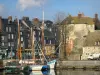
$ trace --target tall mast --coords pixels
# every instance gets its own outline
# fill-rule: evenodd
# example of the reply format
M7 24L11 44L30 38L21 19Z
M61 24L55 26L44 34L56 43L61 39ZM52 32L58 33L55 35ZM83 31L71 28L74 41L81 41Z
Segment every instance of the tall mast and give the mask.
M20 61L22 57L21 53L21 49L20 36L20 28L19 19L17 19L18 25L18 45L17 50L18 48L17 52L18 50L18 58Z
M34 46L34 32L31 26L31 39L32 45L31 43L32 53L32 59L35 59L35 55Z
M28 25L27 24L24 20L22 21L23 25L24 25L28 28L29 28L30 32L31 37L30 35L31 45L32 57L32 59L35 59L35 53L34 49L35 51L34 46L34 32L33 27L28 27L30 26Z
M42 28L42 35L41 39L42 43L42 50L43 54L45 54L44 43L44 9L42 12L43 18L42 25L41 30ZM44 61L44 57L43 56L43 61ZM43 63L44 63L44 62L43 62Z

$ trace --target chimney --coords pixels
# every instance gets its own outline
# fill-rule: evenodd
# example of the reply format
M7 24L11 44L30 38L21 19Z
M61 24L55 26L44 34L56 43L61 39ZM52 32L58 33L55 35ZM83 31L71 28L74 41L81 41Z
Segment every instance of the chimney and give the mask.
M82 16L82 15L79 11L78 16L80 19Z
M84 17L84 13L82 11L82 17Z
M95 16L95 19L98 19L98 14L96 12Z
M9 16L8 19L8 21L12 21L12 16Z
M0 33L2 30L2 17L0 15Z
M39 23L39 19L38 18L34 18L33 21L34 24L38 24Z
M14 21L16 24L18 21L16 15Z

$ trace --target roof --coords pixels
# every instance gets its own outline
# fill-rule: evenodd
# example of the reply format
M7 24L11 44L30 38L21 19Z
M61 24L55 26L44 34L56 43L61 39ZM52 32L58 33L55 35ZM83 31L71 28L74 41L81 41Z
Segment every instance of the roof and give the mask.
M72 16L70 15L64 19L61 24L66 24L66 22L69 24L75 23L73 24L91 24L89 25L94 24L93 18L86 16L80 16L82 17L78 16Z
M97 46L95 44L96 42L100 42L100 30L97 30L94 32L89 33L86 37L86 40L84 42L84 46Z

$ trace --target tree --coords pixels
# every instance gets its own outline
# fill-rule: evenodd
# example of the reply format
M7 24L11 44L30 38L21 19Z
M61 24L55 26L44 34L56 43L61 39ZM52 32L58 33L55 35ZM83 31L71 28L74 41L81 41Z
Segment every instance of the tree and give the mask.
M63 12L57 12L54 18L54 23L58 25L60 25L62 21L66 18L66 14Z

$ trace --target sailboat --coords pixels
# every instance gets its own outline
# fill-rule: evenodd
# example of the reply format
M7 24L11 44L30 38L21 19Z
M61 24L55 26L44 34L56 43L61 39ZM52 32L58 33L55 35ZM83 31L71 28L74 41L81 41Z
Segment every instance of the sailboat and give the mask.
M31 67L32 71L37 70L38 71L39 70L43 71L48 70L50 69L49 65L44 65L44 60L46 59L44 53L45 53L44 50L45 52L44 47L44 10L43 13L43 19L41 28L42 32L42 36L41 40L42 48L41 53L42 51L42 60L43 61L39 62L43 64L33 65L29 66ZM34 37L34 36L33 35L33 37Z
M40 63L42 63L42 64L38 64L36 63L36 59L35 59L35 51L34 51L34 31L33 31L32 27L30 28L25 22L23 19L22 23L31 30L31 41L32 41L32 50L33 52L32 52L32 55L34 60L33 60L35 63L26 66L29 66L30 69L31 71L43 71L43 70L49 70L50 67L48 65L44 65L44 58L45 58L43 50L44 51L44 43L43 40L44 40L44 32L43 29L42 29L42 38L41 38L42 39L42 50L41 50L42 56L43 58L41 60L42 60ZM42 28L44 23L42 23ZM41 48L40 49L41 49Z

